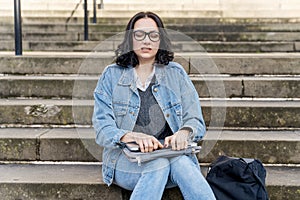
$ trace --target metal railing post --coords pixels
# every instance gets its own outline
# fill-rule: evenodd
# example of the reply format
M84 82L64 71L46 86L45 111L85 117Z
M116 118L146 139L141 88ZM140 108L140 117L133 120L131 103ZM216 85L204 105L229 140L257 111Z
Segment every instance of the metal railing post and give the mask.
M103 0L101 0L100 5L100 9L104 9L104 5Z
M21 17L21 5L20 0L14 0L14 19L15 37L15 55L22 55L22 34Z
M97 9L96 0L93 0L93 23L95 23L96 25L97 21Z
M84 40L87 41L88 39L88 11L87 6L88 8L87 1L88 0L84 0Z

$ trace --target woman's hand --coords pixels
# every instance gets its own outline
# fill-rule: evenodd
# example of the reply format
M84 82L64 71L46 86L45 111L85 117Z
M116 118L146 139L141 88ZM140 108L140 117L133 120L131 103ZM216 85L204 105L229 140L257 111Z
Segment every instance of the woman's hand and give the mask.
M186 130L179 130L179 131L175 133L171 136L166 137L165 139L164 146L167 147L171 144L172 150L181 150L187 148L188 144L189 135L190 131Z
M141 151L142 152L151 152L159 148L163 148L164 146L153 136L138 132L128 132L130 133L126 133L121 139L122 142L131 142L133 141L137 143L138 144Z

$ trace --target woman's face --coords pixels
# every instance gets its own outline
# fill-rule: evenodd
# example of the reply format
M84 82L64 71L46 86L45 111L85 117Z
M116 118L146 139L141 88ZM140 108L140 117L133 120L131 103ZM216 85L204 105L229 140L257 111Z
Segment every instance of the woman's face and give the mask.
M154 20L150 18L142 18L138 20L137 20L134 26L133 35L133 49L139 60L140 64L145 63L154 63L155 59L155 56L159 48L160 40L159 30Z

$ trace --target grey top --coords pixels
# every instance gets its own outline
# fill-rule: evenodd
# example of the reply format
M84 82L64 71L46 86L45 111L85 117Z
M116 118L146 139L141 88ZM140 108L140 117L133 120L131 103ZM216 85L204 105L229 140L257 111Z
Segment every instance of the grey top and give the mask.
M152 92L152 87L154 84L155 80L155 76L154 76L150 84L146 90L147 91L143 91L139 89L138 90L140 96L141 104L136 123L134 127L133 132L140 132L151 135L155 136L158 139L163 139L168 136L173 134L169 126L164 117L164 115L154 96Z

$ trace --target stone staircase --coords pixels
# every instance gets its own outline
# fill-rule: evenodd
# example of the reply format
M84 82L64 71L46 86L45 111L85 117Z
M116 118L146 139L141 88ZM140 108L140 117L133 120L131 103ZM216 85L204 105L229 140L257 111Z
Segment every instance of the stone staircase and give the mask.
M79 3L70 0L51 3L39 4L35 1L21 2L24 9L23 17L23 56L14 56L13 25L11 21L11 8L0 14L0 128L0 189L1 199L125 199L129 199L129 192L116 186L108 187L102 182L101 171L101 155L102 149L95 144L91 120L93 106L92 93L100 73L113 59L113 51L118 42L106 39L123 31L130 16L138 10L143 10L150 7L162 16L168 29L187 35L191 40L175 40L176 61L182 64L192 80L199 94L208 131L202 144L203 150L199 156L203 173L206 174L208 164L222 154L243 157L255 157L263 162L267 170L267 187L271 200L300 199L300 74L300 25L300 16L291 10L300 10L296 1L278 1L274 4L255 1L245 1L242 5L233 0L221 1L200 1L187 0L176 4L163 0L160 6L151 4L143 5L144 1L127 0L119 4L112 1L104 1L104 10L98 10L98 24L90 24L90 41L83 41L82 9L66 23L71 11ZM165 190L164 199L182 199L179 189ZM245 13L250 4L262 6L255 12ZM199 51L199 43L207 52ZM5 2L1 0L0 5L13 5ZM282 16L275 12L280 9ZM237 12L232 12L233 8L237 8ZM171 8L167 13L165 8ZM212 64L217 69L211 69ZM263 18L264 14L270 17Z
M262 22L258 21L253 21L247 22L246 19L237 19L232 22L231 19L214 19L207 21L198 18L181 18L177 19L172 18L163 20L167 23L166 29L182 32L197 41L209 52L242 52L246 53L251 52L255 53L268 52L300 52L300 37L298 33L300 30L300 22L290 22L283 18L278 22L271 19ZM83 25L79 23L66 24L62 17L59 24L51 22L50 24L24 23L23 28L23 49L26 51L41 51L84 52L93 50L99 43L115 35L116 32L124 31L127 18L114 18L115 24L105 24L109 19L99 19L99 24L90 24L89 33L89 41L84 41L84 36ZM0 51L12 51L14 48L14 37L13 26L10 24L4 24L0 29L3 32L0 34L1 42ZM198 50L191 41L178 41L174 43L175 45L174 50L178 52L193 52ZM110 51L114 49L117 43L108 40L106 51Z

